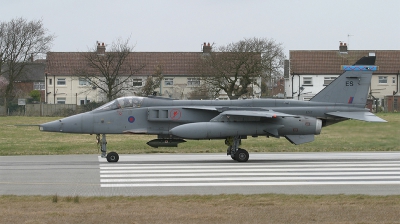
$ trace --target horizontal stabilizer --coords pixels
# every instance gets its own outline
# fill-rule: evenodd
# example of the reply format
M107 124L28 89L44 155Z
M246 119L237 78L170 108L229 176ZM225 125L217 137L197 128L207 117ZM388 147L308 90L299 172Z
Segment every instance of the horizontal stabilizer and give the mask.
M314 141L314 135L286 135L285 138L293 144L299 145L300 144L306 143Z
M339 117L352 119L365 121L370 122L387 122L387 121L380 118L370 112L328 112L330 113L326 113L326 114Z

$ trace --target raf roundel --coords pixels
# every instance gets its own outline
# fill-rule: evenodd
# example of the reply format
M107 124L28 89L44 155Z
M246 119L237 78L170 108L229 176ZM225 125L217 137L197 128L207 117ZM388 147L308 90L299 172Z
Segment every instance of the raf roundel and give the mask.
M131 115L128 119L129 122L132 123L135 121L135 118L132 116Z

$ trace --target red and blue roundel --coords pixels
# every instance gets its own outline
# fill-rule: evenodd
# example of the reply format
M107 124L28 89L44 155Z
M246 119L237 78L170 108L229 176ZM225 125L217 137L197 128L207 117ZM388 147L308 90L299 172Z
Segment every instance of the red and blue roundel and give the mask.
M128 117L128 121L131 123L132 123L136 120L135 119L133 116L129 116L131 117Z

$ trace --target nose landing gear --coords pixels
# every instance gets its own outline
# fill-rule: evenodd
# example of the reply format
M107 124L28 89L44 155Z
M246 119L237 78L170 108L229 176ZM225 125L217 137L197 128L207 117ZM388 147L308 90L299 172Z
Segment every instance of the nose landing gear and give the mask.
M100 140L100 134L97 134L96 136L97 144L100 145L100 149L102 154L101 155L102 158L106 158L108 162L118 162L119 158L119 157L118 153L114 152L111 152L107 154L107 149L106 147L107 143L106 138L106 134L102 134L102 138Z

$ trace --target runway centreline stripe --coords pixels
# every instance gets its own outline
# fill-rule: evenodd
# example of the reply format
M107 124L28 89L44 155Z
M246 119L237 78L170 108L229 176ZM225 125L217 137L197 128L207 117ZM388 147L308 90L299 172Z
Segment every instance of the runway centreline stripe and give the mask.
M314 173L306 172L285 172L263 173L239 173L241 174L235 173L221 173L215 172L217 173L198 173L194 174L188 173L183 173L153 174L101 174L100 177L103 178L130 178L153 177L188 177L197 176L195 177L204 176L223 176L221 177L228 176L322 176L320 175L336 176L345 175L343 176L366 175L400 175L400 172L312 172Z
M193 182L198 181L196 182L209 181L289 181L296 180L294 181L303 180L311 181L324 180L336 180L340 181L345 180L374 180L376 181L381 180L385 180L400 181L400 177L388 176L379 176L381 177L373 176L349 176L345 177L339 176L334 177L229 177L207 178L146 178L124 179L101 179L100 182L105 183L107 182L112 183L119 183L142 182Z
M230 182L208 183L155 183L149 184L151 183L145 184L101 184L101 187L111 187L115 188L120 187L199 187L220 186L220 187L227 186L282 186L305 185L383 185L381 184L388 185L399 185L400 181L299 181L287 182L281 181L283 182Z
M216 165L218 166L212 165L201 165L203 166L193 165L184 166L178 165L160 165L156 164L143 166L137 165L139 166L120 166L116 165L112 166L101 166L100 169L103 170L107 170L130 169L142 169L140 170L147 169L194 169L205 168L209 169L222 168L231 168L229 167L238 168L283 168L290 167L295 168L293 167L303 168L308 167L306 168L325 167L366 167L364 166L373 167L399 167L400 163L398 164L387 163L383 164L344 164L310 165L255 165L237 166L227 165L229 166Z

